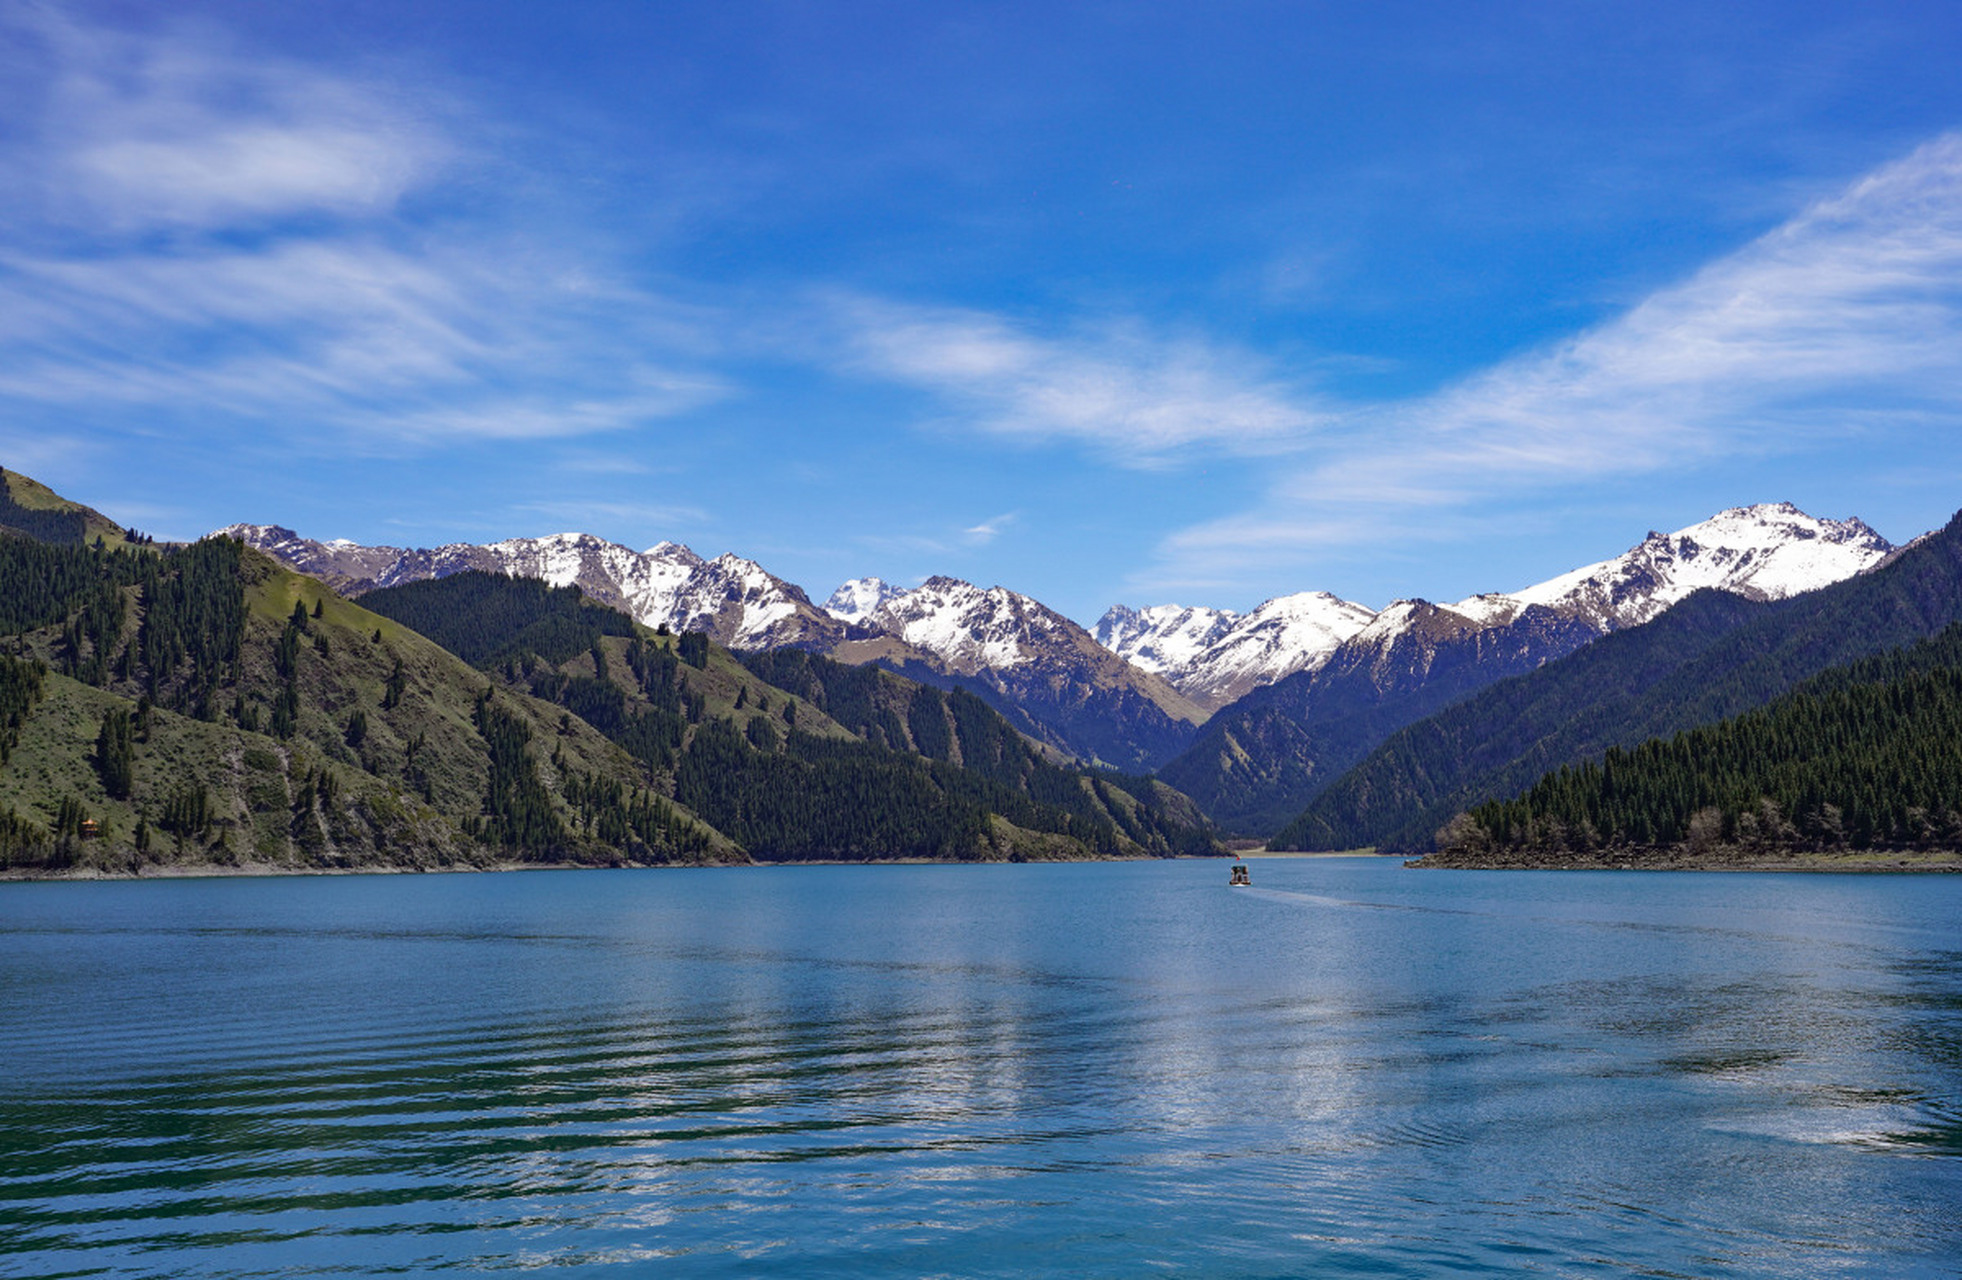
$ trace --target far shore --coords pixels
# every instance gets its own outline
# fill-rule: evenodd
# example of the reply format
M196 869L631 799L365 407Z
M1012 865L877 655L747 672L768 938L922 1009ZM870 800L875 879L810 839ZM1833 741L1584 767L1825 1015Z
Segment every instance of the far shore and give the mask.
M1657 854L1587 857L1565 855L1513 858L1390 854L1367 848L1342 851L1274 851L1258 848L1213 855L1189 855L1167 859L1150 857L1038 860L1019 865L1081 865L1110 862L1371 859L1398 858L1404 867L1420 870L1528 870L1906 874L1923 873L1962 873L1962 851L1908 854L1888 850L1755 857L1731 854L1700 860ZM615 870L667 871L712 868L1017 865L1006 860L966 861L947 859L894 858L890 859L787 860L621 865L509 861L424 867L381 864L349 867L311 867L261 862L148 864L127 872L91 866L56 869L0 868L0 883L307 877L316 876L471 874L511 872Z
M1653 852L1588 855L1561 853L1529 855L1427 855L1404 861L1404 866L1421 870L1522 870L1655 871L1902 874L1962 872L1962 851L1916 852L1865 850L1844 852L1755 855L1727 851L1699 858L1672 852Z
M300 866L267 862L146 864L129 871L90 866L54 869L32 868L0 868L0 883L157 880L164 879L305 877L320 876L469 874L512 872L620 870L666 871L726 868L873 866L974 866L1017 865L1007 859L975 860L916 858L873 859L763 859L741 862L637 864L508 861L423 867L381 864L341 867ZM1160 859L1152 856L1030 860L1020 865L1077 865L1118 862L1193 861L1224 862L1246 855L1223 854ZM1349 856L1322 854L1251 855L1257 856L1294 857Z
M1259 848L1233 852L1229 856L1237 860L1268 859L1311 859L1392 857L1397 855L1383 854L1372 848L1364 848L1334 851L1290 851Z

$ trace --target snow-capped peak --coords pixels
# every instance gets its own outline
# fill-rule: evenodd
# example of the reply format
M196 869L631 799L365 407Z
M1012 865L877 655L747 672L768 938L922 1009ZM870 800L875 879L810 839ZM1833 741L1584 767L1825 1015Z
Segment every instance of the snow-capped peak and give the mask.
M1226 635L1241 615L1232 611L1201 606L1163 605L1135 609L1119 604L1106 611L1092 633L1100 644L1142 669L1156 673L1185 668Z
M1372 610L1316 590L1276 598L1243 615L1224 610L1174 605L1155 606L1140 610L1117 606L1105 614L1096 631L1099 642L1138 666L1165 676L1183 693L1208 703L1225 704L1255 687L1318 664L1375 616Z
M823 604L822 608L833 617L851 623L861 623L883 605L903 593L903 589L894 586L877 577L863 577L850 580L840 585Z
M1646 622L1699 588L1717 588L1759 599L1777 599L1821 587L1872 568L1894 550L1886 540L1858 519L1829 520L1812 517L1788 502L1734 508L1670 534L1653 533L1620 557L1590 564L1522 590L1475 595L1443 607L1479 630L1508 625L1534 604L1588 624L1597 634ZM1098 625L1097 638L1119 655L1161 675L1188 696L1220 704L1297 671L1317 669L1344 643L1385 646L1411 628L1448 622L1422 601L1397 601L1377 613L1321 591L1272 599L1246 615L1168 605L1145 609L1113 608ZM1202 645L1192 640L1218 626Z
M1873 567L1895 548L1859 519L1834 520L1812 517L1787 501L1734 508L1669 534L1653 532L1622 556L1582 567L1530 587L1502 595L1476 597L1449 607L1468 616L1497 616L1510 601L1519 609L1532 603L1586 615L1610 630L1644 623L1700 588L1715 588L1757 599L1780 599L1831 584Z
M914 589L893 595L871 614L866 621L938 657L957 670L969 672L981 669L1007 670L1022 664L1026 646L1037 647L1052 641L1067 643L1072 624L1035 600L999 586L983 589L959 579L936 576Z
M642 553L584 532L513 538L486 545L458 544L419 550L312 541L280 527L238 525L221 532L247 541L304 573L313 573L352 593L471 570L537 578L557 586L577 585L595 600L620 608L646 624L707 632L724 644L746 649L801 642L835 624L816 611L799 588L774 577L757 564L728 552L708 561L684 545L664 541Z

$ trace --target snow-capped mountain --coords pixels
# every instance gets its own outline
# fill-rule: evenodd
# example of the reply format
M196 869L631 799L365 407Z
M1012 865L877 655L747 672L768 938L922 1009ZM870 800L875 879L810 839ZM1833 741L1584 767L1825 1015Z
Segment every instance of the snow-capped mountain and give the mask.
M903 593L903 589L894 586L877 577L864 577L850 580L840 585L823 604L824 611L839 620L854 624L861 623L886 602Z
M1734 508L1671 534L1652 533L1626 553L1513 592L1480 594L1442 606L1406 601L1394 602L1379 613L1321 592L1279 597L1244 615L1171 605L1135 610L1117 605L1098 623L1097 636L1113 651L1163 676L1182 693L1216 707L1301 670L1316 670L1349 641L1381 648L1393 644L1412 617L1445 608L1479 628L1506 627L1534 605L1583 623L1597 635L1646 622L1699 588L1721 589L1756 599L1776 599L1821 587L1872 568L1895 549L1861 520L1816 519L1787 502Z
M682 545L664 542L642 553L583 533L415 549L315 541L278 526L238 525L222 530L351 595L392 585L474 569L579 586L594 599L621 609L647 624L704 632L734 648L801 647L853 663L878 662L930 683L967 688L1009 716L1019 729L1065 753L1135 771L1149 769L1178 753L1191 739L1206 712L1163 681L1103 648L1080 626L1024 595L939 577L909 592L869 578L846 584L829 602L835 613L817 609L800 588L733 554L706 560Z
M577 585L594 599L619 608L646 624L706 632L721 643L741 649L829 643L842 633L841 624L813 606L801 589L774 576L755 563L729 553L707 560L683 545L666 541L642 552L583 533L510 539L490 544L451 544L429 550L363 546L346 541L318 542L279 526L241 524L220 530L350 594L471 570L538 578L557 586Z
M1182 671L1190 667L1209 647L1224 638L1241 615L1232 611L1201 606L1159 605L1136 610L1121 604L1109 608L1092 631L1099 643L1143 669L1162 675L1169 671Z
M833 649L833 655L851 661L879 660L932 683L959 683L1003 710L1025 731L1074 755L1132 770L1151 768L1183 749L1206 712L1159 678L1112 653L1075 622L1028 597L998 586L985 589L958 579L936 576L915 589L895 593L861 619L853 636L878 635L882 640L857 639Z
M1312 699L1318 707L1366 707L1373 727L1400 719L1382 700L1410 708L1425 702L1424 688L1462 690L1553 659L1607 632L1647 621L1700 587L1718 587L1764 600L1823 586L1878 564L1893 548L1863 522L1817 520L1786 503L1733 509L1669 535L1653 534L1624 554L1517 591L1474 596L1450 605L1399 600L1378 613L1320 591L1279 597L1246 614L1199 607L1112 608L1091 633L1025 595L939 577L907 592L872 577L847 582L818 610L800 588L731 553L707 560L675 542L637 551L583 533L417 549L312 541L279 526L239 525L223 530L350 594L475 568L573 585L649 624L704 631L737 648L801 647L853 662L881 662L934 682L966 686L1009 714L1024 731L1073 754L1134 769L1151 768L1185 747L1209 711L1304 673L1328 672Z
M1105 614L1096 631L1101 641L1130 661L1165 675L1181 692L1209 707L1226 705L1252 689L1322 663L1341 643L1373 621L1374 611L1324 592L1305 592L1269 600L1248 614L1171 605L1131 611L1120 605Z
M1018 666L1057 645L1070 645L1080 627L1030 598L998 586L984 589L957 579L935 576L918 588L893 594L868 616L872 625L934 655L960 674Z
M1781 598L1832 584L1879 565L1894 549L1859 520L1818 520L1785 503L1733 509L1669 535L1653 533L1619 558L1592 564L1519 591L1476 596L1447 606L1414 599L1393 602L1326 654L1219 711L1188 750L1159 773L1231 829L1265 832L1278 826L1391 733L1491 684L1559 659L1608 633L1649 621L1696 590L1710 587L1761 600Z
M1474 596L1446 607L1489 625L1509 620L1528 604L1538 604L1595 622L1604 632L1646 622L1698 589L1714 588L1761 600L1779 599L1822 587L1875 567L1895 547L1859 519L1836 520L1813 518L1788 502L1734 508L1668 535L1654 532L1621 556L1583 567L1515 592Z

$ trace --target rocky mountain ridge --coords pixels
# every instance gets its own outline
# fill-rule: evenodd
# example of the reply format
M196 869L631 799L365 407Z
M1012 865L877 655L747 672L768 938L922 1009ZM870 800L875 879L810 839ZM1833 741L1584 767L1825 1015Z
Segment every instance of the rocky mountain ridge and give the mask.
M941 576L907 590L873 577L847 581L817 608L801 588L732 553L707 559L672 541L639 552L585 533L417 549L312 541L278 525L238 525L222 530L350 594L475 568L574 586L650 625L706 632L719 643L745 650L797 648L856 663L875 662L927 682L975 691L1031 736L1067 754L1128 769L1155 769L1182 755L1213 712L1298 675L1330 669L1315 698L1352 716L1362 699L1429 711L1435 698L1417 693L1441 666L1454 674L1437 688L1464 696L1488 681L1552 660L1603 634L1648 620L1698 587L1712 586L1758 599L1782 598L1871 568L1895 549L1859 520L1818 520L1784 503L1736 508L1671 534L1652 533L1628 552L1517 591L1473 596L1451 604L1399 600L1379 611L1316 590L1276 598L1245 614L1200 606L1113 607L1093 633L1024 594ZM1292 748L1253 772L1290 780L1286 799L1294 808L1307 759ZM1174 766L1181 784L1204 799L1236 790L1187 760ZM1247 710L1258 716L1320 714L1285 696ZM1215 741L1200 756L1236 770L1242 746ZM1242 718L1220 733L1252 742L1274 738ZM1332 759L1306 772L1323 779Z
M348 595L473 570L540 579L554 586L578 585L591 598L623 611L646 625L704 632L717 642L733 648L822 647L843 638L845 626L812 604L802 589L769 573L756 563L728 552L708 560L681 544L664 541L642 552L582 532L509 539L489 544L449 544L431 549L365 546L342 540L321 543L278 525L236 524L216 532L236 538Z
M589 596L648 625L706 632L715 642L740 650L796 648L854 663L875 662L941 688L967 688L1010 717L1019 730L1065 754L1134 771L1153 769L1183 749L1209 710L1103 648L1079 625L1020 593L939 577L907 592L871 578L846 584L831 598L836 614L814 607L802 589L731 553L706 560L685 546L666 541L641 553L584 533L414 550L307 539L282 526L239 524L221 530L350 595L475 570L541 579L554 586L578 585Z
M1670 534L1652 532L1622 555L1578 568L1520 590L1475 595L1456 602L1397 601L1378 612L1319 591L1271 599L1247 614L1188 606L1112 607L1095 629L1101 643L1198 700L1218 706L1297 672L1320 668L1351 640L1381 649L1396 643L1398 629L1411 618L1442 607L1480 628L1507 626L1534 605L1575 620L1598 636L1648 621L1699 588L1714 588L1760 600L1783 599L1870 570L1897 549L1859 519L1819 519L1783 502L1733 508Z

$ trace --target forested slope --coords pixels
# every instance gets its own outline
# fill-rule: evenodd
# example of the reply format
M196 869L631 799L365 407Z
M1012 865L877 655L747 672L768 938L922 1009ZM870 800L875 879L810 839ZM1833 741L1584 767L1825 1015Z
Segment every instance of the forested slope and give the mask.
M1324 849L1372 845L1395 850L1428 849L1435 833L1452 815L1488 800L1518 794L1551 770L1598 758L1611 746L1627 747L1757 708L1821 671L1928 637L1962 618L1962 522L1960 517L1871 572L1814 592L1763 605L1710 590L1693 595L1648 624L1610 635L1555 663L1499 684L1393 735L1319 797L1271 842L1275 848Z
M975 695L924 686L875 667L853 667L793 649L734 655L696 632L673 636L652 632L569 589L494 574L465 573L368 593L362 604L424 627L512 687L557 704L622 744L671 795L762 859L1014 858L1159 855L1214 852L1215 845L1197 808L1162 783L1054 764Z
M1447 824L1434 859L1441 864L1536 863L1572 855L1702 859L1873 850L1925 852L1962 849L1962 626L1952 626L1928 641L1823 673L1757 711L1626 750L1611 747L1602 760L1548 774L1520 797L1483 804Z
M530 697L504 689L427 640L226 539L164 549L50 544L0 535L0 634L7 652L4 763L0 763L0 865L19 871L137 871L163 864L328 868L478 865L514 859L555 862L657 862L742 857L733 843L653 789L632 757L595 730Z

